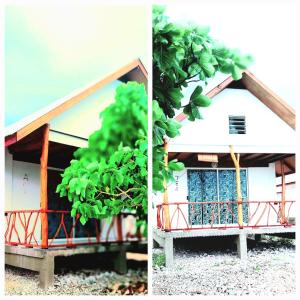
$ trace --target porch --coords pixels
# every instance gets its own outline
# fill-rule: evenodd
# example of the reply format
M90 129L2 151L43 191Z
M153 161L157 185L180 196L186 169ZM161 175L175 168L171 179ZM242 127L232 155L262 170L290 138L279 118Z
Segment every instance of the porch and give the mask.
M40 278L39 284L43 289L53 285L55 256L68 256L80 254L88 255L92 253L112 252L114 256L114 267L120 273L126 273L127 269L126 251L147 253L147 246L139 231L136 230L136 220L134 212L125 212L110 219L90 219L83 227L79 220L80 216L71 217L71 204L66 197L62 199L55 191L61 180L60 175L69 164L77 147L72 145L51 140L51 132L48 123L18 141L8 140L6 155L6 210L4 214L5 222L5 264L28 269L39 272Z
M54 280L54 275L55 257L60 256L68 256L82 254L87 255L95 253L112 252L115 258L113 262L115 270L119 273L127 273L127 264L126 251L147 253L147 243L143 240L139 231L136 231L135 218L133 214L121 214L113 218L109 221L104 219L102 220L92 219L83 227L79 221L80 216L71 217L70 211L58 210L40 210L18 210L5 212L5 264L11 265L17 267L28 269L39 273L39 286L45 289L52 285ZM46 226L48 230L41 233L41 219L47 221ZM48 220L51 220L49 227Z
M168 152L168 160L177 159L185 164L185 170L178 172L174 172L175 182L168 185L163 197L156 206L156 227L153 234L154 244L159 245L164 248L167 268L173 266L173 239L200 237L235 236L235 242L237 246L238 256L242 259L247 258L247 237L250 235L295 233L296 206L293 194L287 192L287 186L295 185L294 181L288 182L287 177L295 173L295 155L291 153L248 153L240 146L241 153L237 155L238 161L238 167L233 161L234 154L223 152L206 153ZM239 173L239 180L236 178Z
M6 225L5 232L5 244L12 246L21 246L29 248L40 248L44 249L55 248L73 248L78 246L93 245L116 242L120 243L134 241L140 241L142 238L140 232L135 230L135 219L133 214L121 214L113 218L109 221L105 219L102 220L92 219L83 227L79 221L80 216L72 217L70 211L58 210L18 210L5 212ZM41 219L46 220L46 225L47 231L41 232ZM48 220L51 220L50 225Z
M292 207L295 206L295 201L286 201L284 209L279 201L247 201L239 204L233 201L227 201L225 202L182 202L163 204L157 205L157 228L154 229L153 236L154 242L164 248L166 259L166 266L170 268L173 264L174 249L173 244L173 239L184 238L203 237L236 236L235 242L236 244L239 258L244 259L247 257L247 236L252 235L290 233L295 233L295 217L291 216ZM242 204L243 210L243 225L238 224L237 206ZM169 223L165 216L166 214L170 216ZM206 220L203 222L194 222L197 220Z

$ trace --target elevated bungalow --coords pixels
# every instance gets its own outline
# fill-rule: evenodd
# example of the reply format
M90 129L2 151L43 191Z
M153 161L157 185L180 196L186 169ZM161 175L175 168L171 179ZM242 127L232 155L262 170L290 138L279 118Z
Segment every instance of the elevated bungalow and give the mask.
M73 157L73 152L80 147L86 147L89 135L100 127L99 118L99 112L113 101L116 87L123 82L132 81L143 83L147 86L147 72L139 59L129 64L84 88L73 93L55 102L46 108L7 128L5 134L5 250L5 263L11 265L40 272L40 286L45 288L53 284L54 272L54 257L107 251L114 251L116 255L116 267L121 272L126 272L126 250L141 248L141 235L135 232L135 219L133 215L123 213L110 221L92 219L83 227L79 222L79 216L72 218L70 214L71 203L66 199L61 199L55 192L57 184L61 181L61 174Z
M166 249L167 266L172 266L173 258L173 238L231 235L236 236L239 257L245 258L247 254L247 235L251 234L295 232L295 181L288 178L295 174L295 110L276 95L252 74L245 70L241 80L235 81L229 77L206 94L212 98L212 103L209 107L200 109L204 118L190 123L182 112L176 118L182 125L180 136L165 142L168 150L168 160L177 159L185 164L185 170L175 173L175 183L169 184L164 199L156 199L156 227L154 231L154 240Z

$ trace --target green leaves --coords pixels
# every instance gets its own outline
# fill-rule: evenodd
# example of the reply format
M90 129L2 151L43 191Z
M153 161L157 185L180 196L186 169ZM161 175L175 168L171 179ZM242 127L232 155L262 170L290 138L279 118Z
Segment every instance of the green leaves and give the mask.
M201 86L197 86L192 94L190 98L190 101L195 105L201 107L206 107L210 105L211 104L211 100L208 96L204 95L201 94L203 90Z
M183 112L184 113L188 116L188 120L193 121L195 121L195 119L201 119L202 117L200 113L198 108L192 103L190 103L184 107Z
M181 162L176 161L178 160L173 160L169 162L168 167L170 170L175 171L180 171L184 170L184 166L185 167L183 163Z
M199 84L191 95L188 103L181 104L184 97L187 100L189 95L183 95L184 88L188 87L190 82L198 81L202 85L207 83L207 79L213 77L217 72L221 72L232 75L235 80L241 79L241 69L244 69L251 63L252 59L249 55L243 56L236 50L230 49L216 41L209 36L209 27L171 23L164 13L164 8L156 5L153 9L153 189L156 191L164 191L163 182L172 180L172 171L173 165L166 171L163 161L164 155L163 145L165 137L176 138L179 134L180 127L170 121L182 110L191 122L202 118L199 108L211 105L211 99L202 93L202 89Z
M232 71L232 77L234 80L238 80L242 78L242 74L240 69L235 65L233 65L232 69L231 73Z
M180 108L181 104L181 99L183 98L183 94L181 93L180 89L176 88L171 88L168 92L168 94L170 101L175 108L178 109Z
M145 224L147 213L147 150L148 146L147 139L147 98L144 85L132 82L118 86L116 93L115 102L106 108L100 115L102 119L101 128L90 135L88 148L80 148L74 154L75 159L73 159L62 175L62 181L57 187L56 192L60 193L61 197L67 196L68 200L72 202L71 216L80 215L79 221L84 225L92 218L110 218L124 210L137 213L136 217L141 223ZM165 116L158 104L155 111L158 119Z
M169 118L165 124L167 124L166 135L169 137L173 138L179 135L179 129L181 128L181 124L175 120Z

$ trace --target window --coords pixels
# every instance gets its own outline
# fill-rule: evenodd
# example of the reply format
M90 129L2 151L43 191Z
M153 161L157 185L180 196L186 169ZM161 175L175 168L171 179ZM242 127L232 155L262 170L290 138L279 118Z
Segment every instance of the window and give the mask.
M229 116L229 134L246 134L246 123L245 116Z

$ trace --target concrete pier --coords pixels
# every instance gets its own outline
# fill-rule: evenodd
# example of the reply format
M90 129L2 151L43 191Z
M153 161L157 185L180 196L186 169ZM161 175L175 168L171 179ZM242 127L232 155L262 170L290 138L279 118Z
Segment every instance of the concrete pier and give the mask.
M160 245L160 247L164 248L164 251L166 259L166 267L170 269L173 265L174 259L174 248L173 243L174 239L186 238L199 237L208 237L229 236L236 236L235 242L237 246L237 254L240 259L247 259L247 236L250 235L261 236L261 234L270 234L291 233L295 233L295 226L284 227L282 226L273 227L269 227L255 228L227 228L229 229L219 228L221 229L216 228L212 229L210 228L198 230L187 230L166 232L156 228L153 229L153 236L154 242Z
M123 242L121 243L107 243L99 245L93 245L79 246L72 248L59 247L50 249L28 248L21 246L13 246L5 245L5 264L30 270L35 271L39 273L39 287L46 289L54 284L54 277L55 257L62 256L69 256L81 254L89 254L109 252L115 252L114 264L114 268L117 272L122 274L127 273L127 265L126 252L145 252L147 248L147 242Z
M238 256L240 259L245 260L247 257L247 234L246 234L243 232L239 234L235 240L237 246L237 250Z

